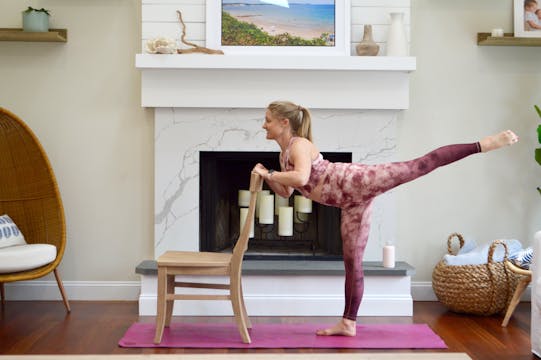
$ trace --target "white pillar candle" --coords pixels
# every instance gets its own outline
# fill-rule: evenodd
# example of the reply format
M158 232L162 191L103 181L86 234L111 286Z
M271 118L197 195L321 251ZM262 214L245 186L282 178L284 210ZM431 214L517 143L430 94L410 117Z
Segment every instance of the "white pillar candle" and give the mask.
M261 190L257 195L256 202L255 215L258 219L259 217L261 200L261 197L265 195L269 195L271 191L267 190Z
M293 207L279 207L279 216L278 221L279 225L278 228L278 236L293 236Z
M259 223L262 224L273 224L274 222L274 195L262 195L261 198L259 218Z
M242 232L248 213L249 208L240 208L240 232ZM251 238L255 237L254 236L254 219L252 219L249 236Z
M394 268L395 266L395 247L392 245L385 245L383 248L383 267L388 268Z
M250 191L248 190L239 190L238 193L238 206L241 207L249 207L250 197Z
M296 195L294 201L295 199L295 211L302 213L312 213L312 200L300 195Z
M275 213L278 214L279 214L279 208L281 207L285 207L289 206L289 198L285 198L278 195L275 195Z

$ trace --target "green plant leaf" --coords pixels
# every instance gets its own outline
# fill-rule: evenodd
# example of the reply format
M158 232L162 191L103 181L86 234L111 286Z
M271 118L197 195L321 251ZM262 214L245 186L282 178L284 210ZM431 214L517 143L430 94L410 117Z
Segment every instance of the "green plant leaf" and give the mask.
M38 12L42 12L50 16L50 11L44 8L38 9L34 8L30 6L29 5L27 9L22 12L25 13L29 13L33 11Z
M536 105L534 105L534 107L539 117L541 118L541 109Z

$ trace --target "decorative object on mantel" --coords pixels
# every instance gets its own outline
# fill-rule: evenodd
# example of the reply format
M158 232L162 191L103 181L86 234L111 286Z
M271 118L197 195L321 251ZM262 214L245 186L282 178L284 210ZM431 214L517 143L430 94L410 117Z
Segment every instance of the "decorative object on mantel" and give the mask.
M182 13L178 10L177 11L178 18L182 26L182 30L181 41L183 44L193 47L190 49L177 49L177 52L180 54L197 53L214 54L224 54L223 51L211 49L204 47L199 46L193 43L189 42L185 40L186 32L186 26L182 18Z
M398 57L403 56L408 56L408 43L405 29L403 19L405 13L399 12L390 13L391 20L391 24L389 30L387 42L387 56L394 56Z
M25 10L23 11L22 16L23 27L23 31L28 32L49 32L49 21L50 11L44 8L36 9L30 6Z
M379 51L379 45L373 40L372 31L372 25L364 25L364 32L362 41L356 46L356 51L357 55L362 56L376 56Z
M260 7L259 1L241 1L243 6L239 6L239 2L228 0L207 0L206 5L206 46L222 50L228 55L256 55L277 56L281 55L294 56L325 55L351 56L350 0L332 1L305 1L267 0L273 2Z
M159 37L157 38L151 39L146 42L146 52L153 54L173 54L177 52L177 49L174 40L163 37Z

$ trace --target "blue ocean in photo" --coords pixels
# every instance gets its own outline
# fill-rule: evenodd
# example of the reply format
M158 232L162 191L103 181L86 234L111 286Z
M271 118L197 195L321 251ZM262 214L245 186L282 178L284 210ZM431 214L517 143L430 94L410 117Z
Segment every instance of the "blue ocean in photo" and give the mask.
M236 17L246 17L249 22L251 18L256 22L256 18L277 24L286 24L304 28L326 28L333 32L335 27L335 4L294 3L290 3L288 8L270 4L260 3L235 2L227 3L223 2L222 10Z

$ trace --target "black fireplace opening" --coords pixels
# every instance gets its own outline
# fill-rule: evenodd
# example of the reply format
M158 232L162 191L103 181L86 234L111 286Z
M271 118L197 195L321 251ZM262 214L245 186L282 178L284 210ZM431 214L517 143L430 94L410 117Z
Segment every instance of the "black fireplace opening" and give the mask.
M200 251L223 252L231 252L238 238L240 230L240 221L239 190L249 190L250 170L259 162L269 169L280 169L278 152L239 152L217 151L200 151L199 231ZM342 258L342 245L340 233L340 209L312 202L312 213L298 213L293 209L293 233L289 236L280 236L278 229L278 214L274 213L274 224L261 224L256 216L254 227L254 236L249 240L248 249L245 255L245 259L274 259L337 260ZM333 162L351 162L352 154L347 152L322 152L323 157ZM296 190L289 199L289 206L294 207L294 196L299 194ZM263 189L276 196L265 183Z

